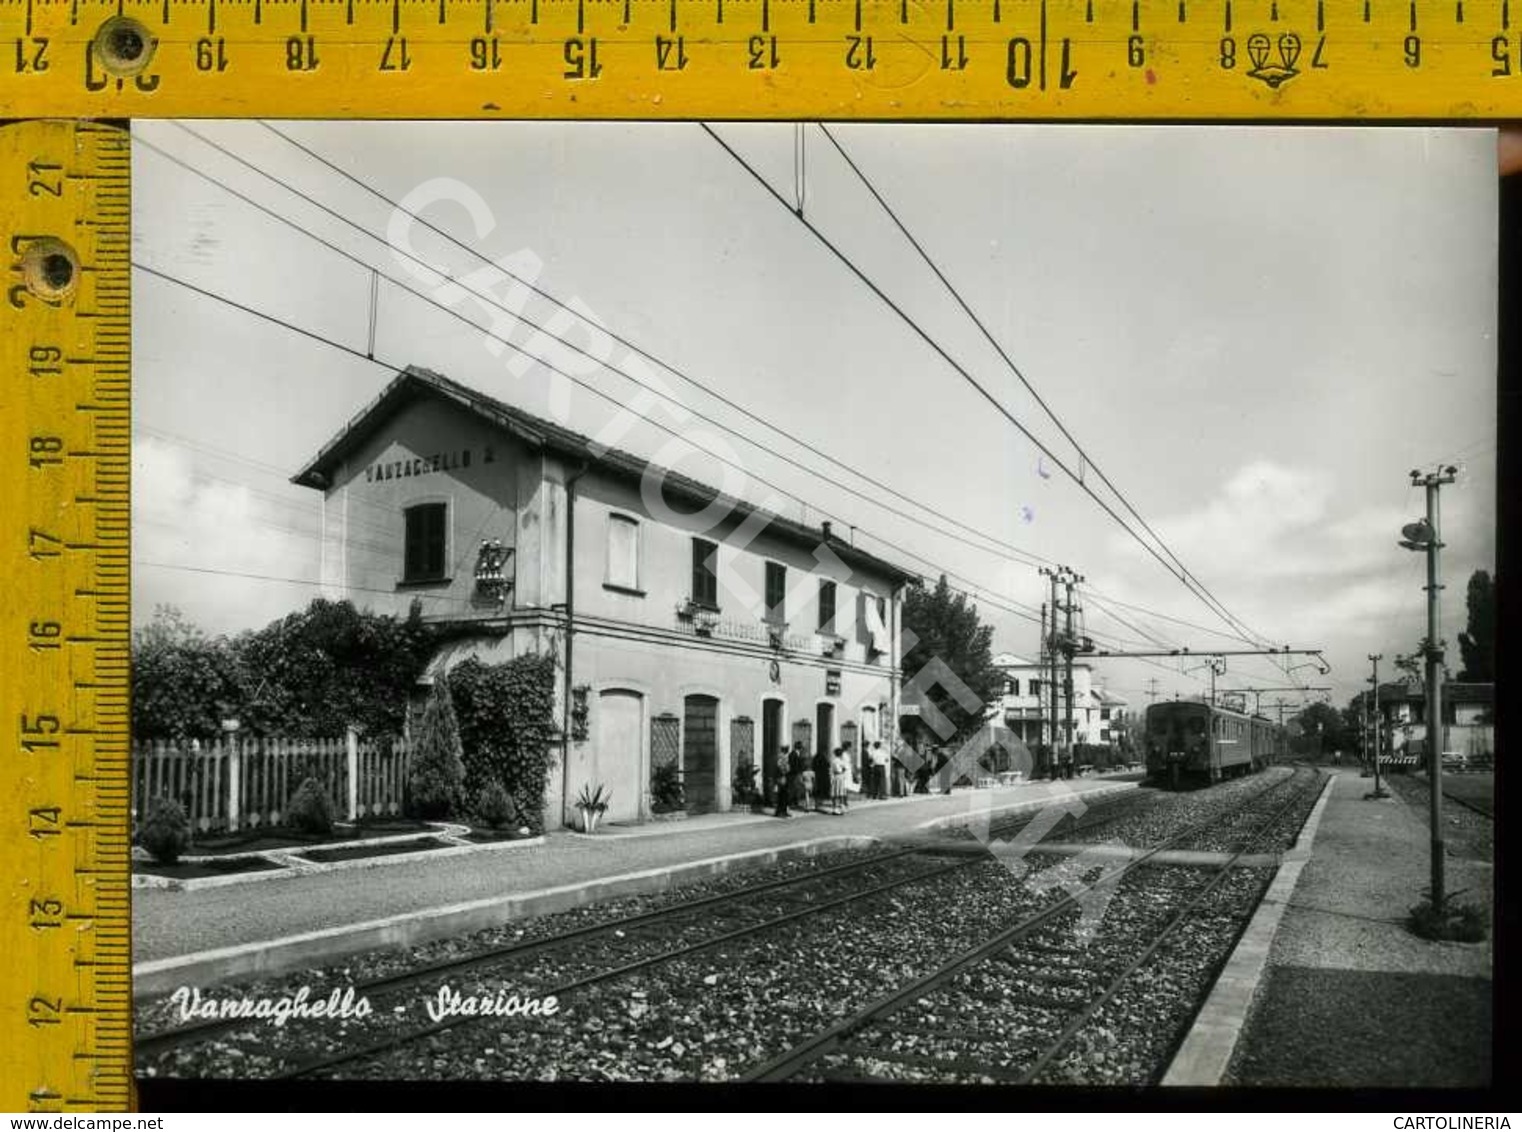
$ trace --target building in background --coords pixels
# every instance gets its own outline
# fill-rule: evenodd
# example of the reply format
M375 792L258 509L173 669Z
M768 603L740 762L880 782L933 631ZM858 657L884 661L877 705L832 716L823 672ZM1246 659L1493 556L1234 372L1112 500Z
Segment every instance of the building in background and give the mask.
M1050 666L1009 653L995 655L994 664L1003 674L1003 693L991 714L1030 747L1052 743L1053 709ZM1088 662L1075 662L1072 667L1073 689L1072 717L1074 742L1088 744L1116 744L1123 735L1127 700L1105 690ZM1063 665L1057 665L1057 689L1059 698L1055 715L1058 740L1065 737L1062 725L1065 707Z
M1450 681L1444 684L1442 695L1443 722L1442 749L1444 756L1460 758L1466 762L1481 765L1494 762L1494 684ZM1378 696L1383 752L1400 761L1414 763L1425 757L1427 733L1425 689L1419 681L1381 683Z
M901 592L917 575L855 548L832 533L779 517L419 368L400 374L293 478L323 494L323 578L326 595L400 617L420 597L427 620L452 624L462 632L430 666L437 673L471 656L491 664L533 651L557 656L557 704L565 705L564 757L546 797L546 813L569 823L575 798L585 785L611 790L610 822L652 817L656 781L680 779L688 812L730 809L733 779L749 763L757 785L770 785L777 747L799 741L812 753L884 738L896 712Z

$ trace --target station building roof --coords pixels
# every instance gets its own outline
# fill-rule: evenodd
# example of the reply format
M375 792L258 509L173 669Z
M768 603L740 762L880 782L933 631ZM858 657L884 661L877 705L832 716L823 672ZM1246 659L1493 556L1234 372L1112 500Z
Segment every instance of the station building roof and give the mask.
M553 452L587 464L617 478L639 482L649 471L659 473L664 497L670 501L693 504L699 511L717 501L740 519L754 514L765 519L768 533L810 549L824 544L846 564L856 566L897 583L919 584L922 575L850 545L825 527L814 528L772 513L686 476L626 452L598 444L586 436L470 388L450 378L421 367L409 366L387 385L376 398L348 422L291 481L298 485L326 491L338 467L396 414L416 401L432 398L449 402L505 431L533 449Z

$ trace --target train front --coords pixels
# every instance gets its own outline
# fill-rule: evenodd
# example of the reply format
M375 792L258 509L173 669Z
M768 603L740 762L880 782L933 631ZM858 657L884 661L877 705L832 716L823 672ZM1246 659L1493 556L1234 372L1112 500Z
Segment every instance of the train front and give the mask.
M1146 763L1149 777L1176 786L1186 777L1208 777L1210 766L1209 708L1206 704L1174 701L1154 704L1148 707L1146 714Z

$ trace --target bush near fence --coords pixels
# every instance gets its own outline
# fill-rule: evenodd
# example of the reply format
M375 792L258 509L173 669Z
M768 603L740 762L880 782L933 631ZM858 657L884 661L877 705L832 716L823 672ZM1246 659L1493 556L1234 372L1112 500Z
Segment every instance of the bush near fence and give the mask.
M281 825L291 798L305 777L315 777L335 804L337 814L351 821L397 815L402 811L410 755L403 738L364 737L354 732L335 738L232 738L134 741L132 755L133 816L135 824L152 798L163 796L180 802L198 832L259 828Z

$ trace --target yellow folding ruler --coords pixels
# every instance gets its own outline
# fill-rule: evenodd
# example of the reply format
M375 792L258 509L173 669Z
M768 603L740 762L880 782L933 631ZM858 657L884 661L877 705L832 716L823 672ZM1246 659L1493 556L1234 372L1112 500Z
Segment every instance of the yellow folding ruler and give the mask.
M128 853L128 734L129 156L125 128L105 124L33 121L0 126L0 198L9 268L0 318L0 560L4 570L0 617L0 838L4 900L0 921L0 1086L0 1111L65 1111L125 1107L130 1087L130 943Z
M1437 0L0 0L0 121L0 204L9 266L0 338L0 583L0 832L5 896L0 909L0 1110L121 1109L130 1103L130 929L128 907L128 703L129 171L126 126L105 123L130 117L687 118L1502 121L1522 117L1522 0Z
M444 117L1074 119L1503 119L1522 114L1522 0L1456 0L107 0L6 0L0 7L0 116Z

